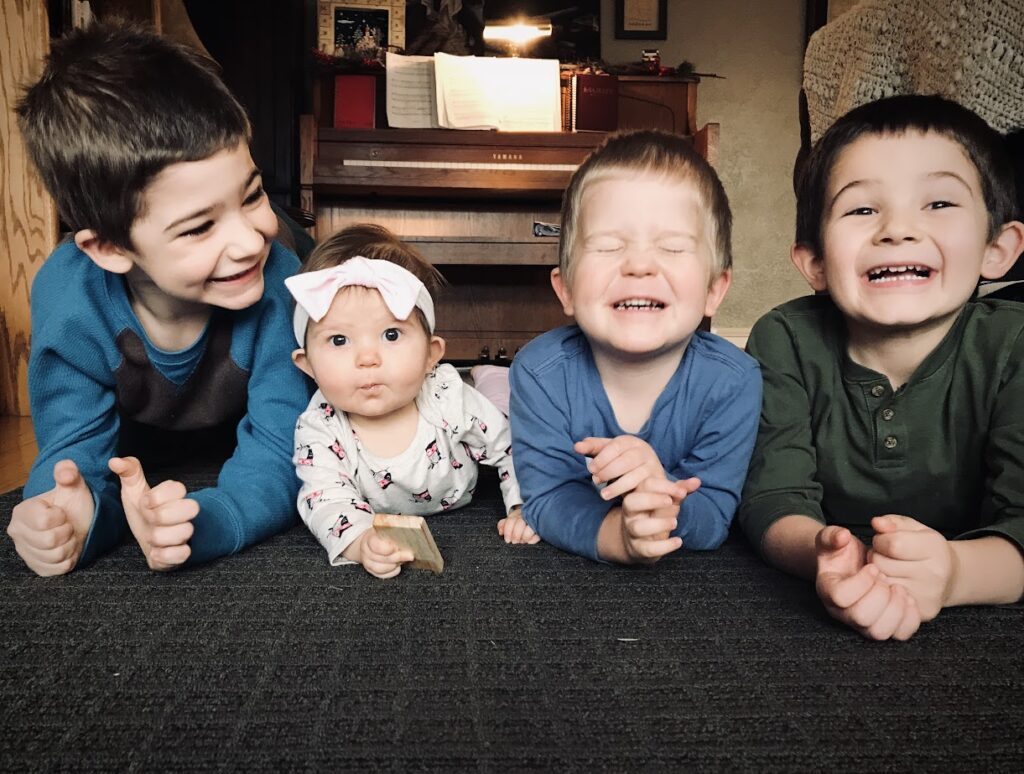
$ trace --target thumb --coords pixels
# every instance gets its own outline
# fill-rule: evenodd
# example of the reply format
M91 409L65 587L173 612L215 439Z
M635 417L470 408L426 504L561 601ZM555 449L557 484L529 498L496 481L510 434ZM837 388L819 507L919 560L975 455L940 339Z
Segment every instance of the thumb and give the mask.
M56 490L74 488L83 483L84 483L80 472L75 462L70 459L62 460L55 464L53 474Z
M108 462L108 466L112 472L119 476L122 488L137 489L135 488L149 489L139 458L132 456L122 458L118 457L111 458Z
M690 477L692 478L676 480L675 485L678 496L682 499L698 490L701 485L700 479L696 477Z
M574 450L579 454L590 457L595 457L610 443L612 439L599 437L587 437L574 444Z
M843 548L848 544L852 536L848 529L834 525L823 528L818 533L816 539L817 544L820 550L833 551Z
M886 514L886 515L874 517L871 521L872 528L879 533L889 533L901 530L911 530L920 529L922 526L920 522L908 516L896 514Z

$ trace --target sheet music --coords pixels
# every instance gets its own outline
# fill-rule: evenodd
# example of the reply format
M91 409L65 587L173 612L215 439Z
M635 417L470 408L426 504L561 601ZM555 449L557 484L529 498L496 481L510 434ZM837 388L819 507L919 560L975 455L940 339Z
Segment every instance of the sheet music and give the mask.
M512 131L561 131L558 60L454 56L438 53L435 57L435 75L439 121L442 126L459 129L498 129Z
M443 125L439 122L435 84L435 69L433 56L406 56L386 52L386 112L389 126L395 128L437 128Z

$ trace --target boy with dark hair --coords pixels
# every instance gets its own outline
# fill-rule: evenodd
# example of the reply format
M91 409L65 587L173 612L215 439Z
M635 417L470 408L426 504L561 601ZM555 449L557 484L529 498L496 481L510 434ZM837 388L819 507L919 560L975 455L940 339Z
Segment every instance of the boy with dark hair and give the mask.
M552 271L552 285L565 311L577 323L540 335L518 354L512 364L510 413L515 467L524 501L523 520L510 516L501 527L508 542L532 540L531 529L556 547L594 559L624 563L650 563L682 547L698 550L716 549L725 539L736 508L753 444L761 398L758 364L733 345L698 328L704 317L714 315L731 282L731 216L728 200L716 173L684 137L655 130L612 135L574 174L563 200L560 265Z
M979 278L1000 277L1022 252L1024 225L1014 219L1014 175L1000 136L971 111L940 97L900 96L860 106L837 121L815 145L799 178L794 265L820 295L793 300L764 315L751 332L747 349L761 362L765 385L761 424L738 521L770 563L813 580L829 613L871 639L906 639L947 605L1013 603L1024 593L1024 406L1024 306L1009 301L973 300ZM853 533L870 536L870 548Z
M278 224L248 150L250 127L244 111L217 76L211 61L144 30L118 24L95 24L56 41L41 78L26 91L16 111L30 153L73 236L58 247L41 268L32 287L32 349L29 366L29 393L39 453L8 529L20 556L39 575L63 574L112 548L130 528L152 569L165 570L235 552L292 524L297 482L290 461L292 428L310 393L308 382L289 365L291 304L283 280L298 269L297 257L274 242ZM180 482L166 481L150 489L138 458L115 456L148 449L179 460L209 447L211 439L227 440L232 451L214 486L188 495Z

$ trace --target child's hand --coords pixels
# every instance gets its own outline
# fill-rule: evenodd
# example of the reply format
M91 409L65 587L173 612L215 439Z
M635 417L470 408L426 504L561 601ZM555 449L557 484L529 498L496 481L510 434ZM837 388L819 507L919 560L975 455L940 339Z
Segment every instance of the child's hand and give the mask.
M16 552L33 572L43 577L64 574L73 569L78 561L94 515L95 505L92 493L73 461L63 460L55 463L53 474L55 485L53 489L23 501L14 507L7 532L14 543Z
M540 542L540 537L523 518L521 508L517 506L510 511L507 517L500 520L497 525L498 532L508 544L535 544Z
M895 584L906 588L916 602L923 622L934 618L946 604L956 578L957 560L951 545L940 533L907 516L891 514L872 519L872 526L877 533L873 539L869 560Z
M682 547L681 537L671 537L671 532L677 528L679 507L684 498L699 487L699 480L694 478L683 481L671 482L663 477L651 476L641 481L635 490L626 495L622 504L622 540L626 553L633 561L650 563Z
M830 615L853 628L866 637L877 640L893 639L908 640L920 627L921 619L915 599L901 586L890 584L877 567L867 562L867 550L863 543L843 527L830 526L822 529L816 537L817 565L816 589Z
M635 490L643 480L651 476L665 478L665 472L657 455L649 444L632 435L624 435L614 438L588 437L574 444L574 450L578 453L592 458L588 468L596 485L608 483L600 492L603 499L610 500Z
M402 564L410 562L414 559L413 552L407 549L401 549L389 539L381 535L371 528L362 534L343 552L343 556L359 563L373 576L384 579L394 577L400 573Z
M152 570L161 571L171 570L185 562L191 553L188 543L194 531L192 521L199 512L199 504L194 500L186 499L187 490L182 483L168 479L151 489L138 459L134 457L116 458L109 459L108 466L120 478L122 502L129 527L144 553L148 565Z

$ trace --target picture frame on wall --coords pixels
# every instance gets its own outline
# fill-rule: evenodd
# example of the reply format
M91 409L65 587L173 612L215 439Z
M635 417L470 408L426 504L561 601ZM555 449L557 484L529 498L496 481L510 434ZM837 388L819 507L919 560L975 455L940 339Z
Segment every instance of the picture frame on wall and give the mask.
M663 40L667 39L667 10L668 0L615 0L615 29L614 34L616 39L630 39Z
M318 0L318 47L322 52L336 56L347 56L362 48L385 49L405 49L405 0Z

